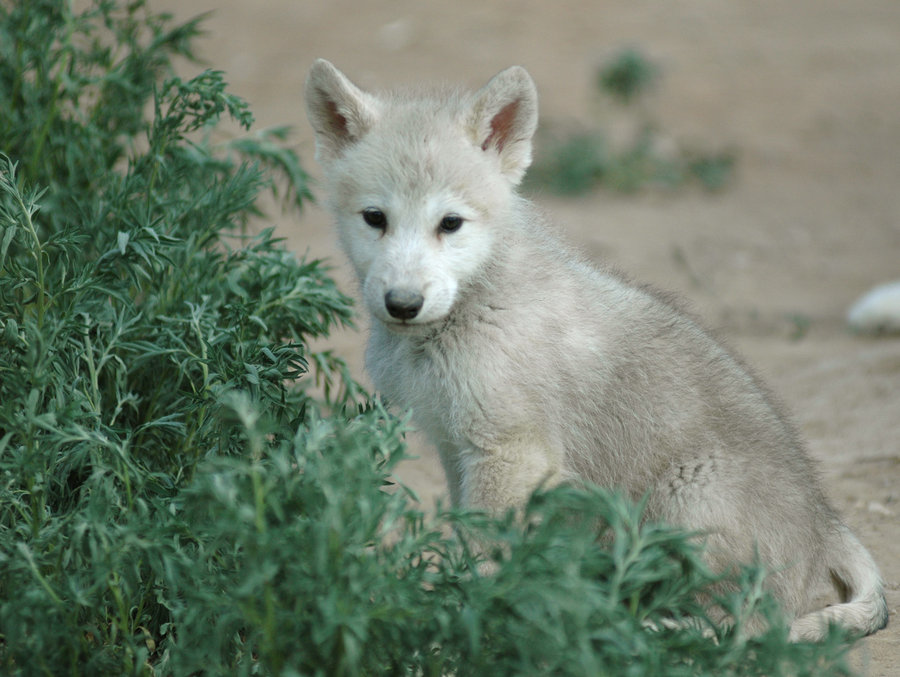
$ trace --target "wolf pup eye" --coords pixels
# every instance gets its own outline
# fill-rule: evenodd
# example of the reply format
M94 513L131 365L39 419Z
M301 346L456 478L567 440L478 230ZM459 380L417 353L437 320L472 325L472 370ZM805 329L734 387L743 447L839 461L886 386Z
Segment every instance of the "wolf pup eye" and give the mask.
M454 214L450 214L443 217L439 225L439 229L441 233L452 233L459 230L463 224L464 220L461 216Z
M362 211L361 213L366 224L376 229L385 230L387 225L387 217L381 210L374 208L368 208Z

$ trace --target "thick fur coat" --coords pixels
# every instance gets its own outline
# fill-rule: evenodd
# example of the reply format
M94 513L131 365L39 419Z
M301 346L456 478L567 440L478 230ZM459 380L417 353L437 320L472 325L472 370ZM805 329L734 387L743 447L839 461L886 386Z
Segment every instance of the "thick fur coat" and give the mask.
M616 273L587 262L560 241L531 204L515 190L529 164L537 116L537 95L529 74L515 66L500 73L478 92L437 91L376 95L362 91L329 63L320 59L310 70L305 96L340 240L359 277L362 297L373 319L366 363L377 389L398 409L408 410L439 451L453 503L498 512L521 505L537 486L569 481L587 481L624 490L637 500L649 492L648 517L708 533L707 556L717 570L760 557L773 573L769 584L795 619L793 639L820 639L831 620L863 635L881 628L888 620L881 580L871 557L827 503L810 458L778 405L750 371L694 319L661 294L633 284ZM844 602L809 614L809 593L834 578Z

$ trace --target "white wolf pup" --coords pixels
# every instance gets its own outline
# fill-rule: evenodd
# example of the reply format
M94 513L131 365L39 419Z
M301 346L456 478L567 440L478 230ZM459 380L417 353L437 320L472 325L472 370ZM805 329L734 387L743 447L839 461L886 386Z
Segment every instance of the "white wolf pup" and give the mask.
M822 492L814 467L789 422L754 376L698 323L660 295L584 261L557 240L530 203L515 192L529 164L537 118L537 94L529 74L518 66L502 71L475 94L444 91L374 95L361 90L326 60L313 64L306 85L307 107L341 243L358 275L363 299L373 319L366 363L376 387L394 405L408 410L439 451L453 503L497 512L522 504L537 486L579 479L622 489L636 499L649 492L648 517L708 533L707 558L718 571L758 554L771 571L770 587L793 616L792 639L819 639L832 621L860 634L875 632L888 622L883 584L871 556L837 516ZM810 591L832 579L844 602L810 613Z

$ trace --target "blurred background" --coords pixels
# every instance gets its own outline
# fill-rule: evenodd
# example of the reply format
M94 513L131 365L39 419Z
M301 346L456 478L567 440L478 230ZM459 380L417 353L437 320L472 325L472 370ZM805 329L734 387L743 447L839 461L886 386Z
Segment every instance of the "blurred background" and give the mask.
M642 107L650 110L660 142L701 153L733 152L735 180L717 195L694 190L657 190L626 196L600 191L563 203L555 220L589 248L614 259L636 275L678 288L703 287L723 304L755 304L760 315L807 314L811 320L841 318L847 305L874 283L900 276L900 161L900 6L893 0L821 0L718 2L699 0L604 2L369 2L277 0L256 3L215 0L151 1L182 19L210 11L198 49L209 65L226 71L232 91L248 100L260 127L291 124L307 168L315 174L312 142L301 99L306 70L316 56L328 58L363 87L378 89L419 81L446 81L476 87L510 64L523 64L537 81L544 125L603 126L608 107L598 97L597 71L625 47L639 51L658 71ZM321 214L314 209L284 226L283 233L300 247L330 255L332 250L319 248Z
M746 356L795 414L837 505L873 552L887 578L890 608L896 614L900 589L900 338L865 338L848 332L844 317L851 303L874 285L900 278L900 4L895 0L719 0L511 1L489 0L364 2L295 0L150 0L150 8L170 11L181 21L211 11L196 49L206 63L182 65L185 76L208 66L226 71L232 92L248 100L260 128L289 124L306 169L318 177L301 95L307 70L314 57L327 57L363 88L380 89L417 82L446 81L474 88L508 65L525 65L539 86L542 121L536 176L526 187L551 220L593 257L611 262L638 279L676 291ZM272 213L271 220L295 252L329 260L344 291L356 291L322 208L312 204L301 215ZM413 438L417 460L406 463L400 474L427 506L445 493L440 469L427 446ZM873 674L900 674L900 626L896 623L865 645L873 652ZM365 317L357 331L342 332L329 341L361 375ZM639 85L635 96L625 101L601 75L617 64ZM596 154L567 156L566 142L576 138L575 148L595 148ZM585 171L560 185L553 180L574 166Z

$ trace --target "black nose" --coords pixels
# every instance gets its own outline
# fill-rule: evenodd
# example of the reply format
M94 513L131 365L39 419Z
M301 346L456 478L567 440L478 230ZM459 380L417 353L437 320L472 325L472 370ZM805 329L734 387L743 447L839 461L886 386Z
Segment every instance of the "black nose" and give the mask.
M409 320L413 318L418 314L422 307L424 302L424 297L420 294L416 292L403 290L390 290L385 295L384 299L386 308L389 314L393 317L400 320Z

